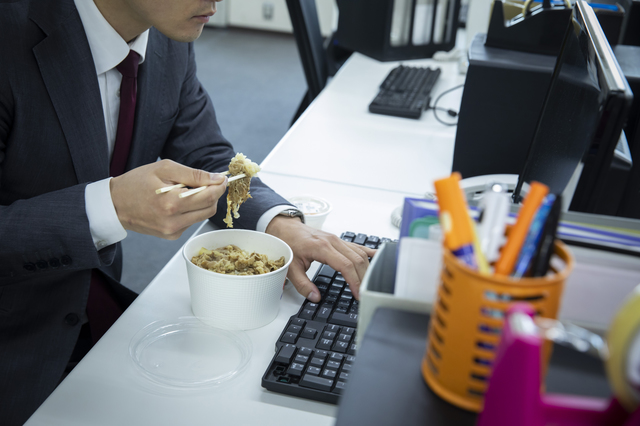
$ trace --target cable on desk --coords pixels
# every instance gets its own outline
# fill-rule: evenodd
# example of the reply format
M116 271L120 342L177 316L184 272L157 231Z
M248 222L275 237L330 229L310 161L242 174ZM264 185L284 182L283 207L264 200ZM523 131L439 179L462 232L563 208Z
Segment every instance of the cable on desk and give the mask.
M437 121L444 125L453 126L457 125L457 121L454 123L444 121L438 116L437 111L445 111L449 116L454 117L458 117L458 112L454 110L440 107L437 106L438 103L443 96L453 91L464 87L464 83L449 89L445 91L438 95L433 104L434 105L427 107L434 110L434 116Z

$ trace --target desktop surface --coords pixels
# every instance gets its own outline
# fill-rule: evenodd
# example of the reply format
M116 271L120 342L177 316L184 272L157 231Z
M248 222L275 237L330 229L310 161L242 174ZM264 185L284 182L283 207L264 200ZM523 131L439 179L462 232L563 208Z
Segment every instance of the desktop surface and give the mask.
M420 368L426 347L429 315L384 308L379 308L375 313L367 329L363 343L360 349L359 362L354 368L350 380L350 386L345 392L339 408L335 426L351 426L358 425L377 426L397 424L400 417L403 425L471 426L476 424L477 415L454 406L439 398L425 383ZM546 391L578 395L607 398L611 393L601 360L555 345L546 380ZM394 361L402 360L389 368Z
M270 173L316 179L337 183L346 183L358 187L407 192L419 196L433 191L433 181L450 174L451 170L456 127L443 125L434 118L432 111L426 111L419 120L373 114L368 111L369 104L374 98L381 82L398 63L382 63L355 52L350 58L347 66L343 66L321 94L310 107L292 127L262 164L262 169ZM437 67L443 69L432 93L433 97L463 82L465 77L459 73L457 62L440 62L432 60L402 61L404 65ZM462 90L453 92L442 99L439 106L458 110Z

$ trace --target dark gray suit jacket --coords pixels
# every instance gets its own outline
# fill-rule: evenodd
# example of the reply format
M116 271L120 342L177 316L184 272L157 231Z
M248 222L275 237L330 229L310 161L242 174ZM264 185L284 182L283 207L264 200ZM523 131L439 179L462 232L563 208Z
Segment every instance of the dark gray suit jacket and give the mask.
M97 252L93 244L85 211L84 193L86 184L108 177L108 158L105 124L94 63L82 24L72 0L0 0L0 424L22 424L57 385L76 342L85 313L91 270L98 267L110 278L114 289L127 304L132 298L118 282L121 271L121 250L119 243ZM213 171L225 170L235 151L221 134L210 99L197 78L192 44L171 41L153 28L150 32L146 58L139 71L138 98L133 142L127 169L167 158L197 168ZM254 229L261 214L273 206L288 203L258 180L252 180L252 198L243 206L241 218L233 222L236 227ZM223 196L213 221L221 227L226 208Z

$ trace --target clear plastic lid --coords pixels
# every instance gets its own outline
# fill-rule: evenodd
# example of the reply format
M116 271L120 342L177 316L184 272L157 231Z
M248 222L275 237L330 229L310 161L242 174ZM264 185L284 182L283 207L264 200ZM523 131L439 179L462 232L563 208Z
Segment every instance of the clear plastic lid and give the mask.
M300 195L291 197L287 200L292 203L306 215L313 215L326 213L330 211L331 207L329 203L325 200L321 198L309 195Z
M245 370L252 355L252 348L250 340L244 332L225 330L209 326L194 317L181 317L170 321L163 320L154 322L143 328L132 339L128 350L137 370L153 382L166 386L181 388L197 388L218 386L236 377Z

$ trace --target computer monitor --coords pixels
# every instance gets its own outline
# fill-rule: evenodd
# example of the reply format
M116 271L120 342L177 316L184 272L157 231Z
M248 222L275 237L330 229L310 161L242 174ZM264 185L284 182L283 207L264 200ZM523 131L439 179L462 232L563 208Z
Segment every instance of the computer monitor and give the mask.
M546 184L552 193L562 194L577 168L582 164L582 171L571 201L570 211L597 212L597 207L605 187L606 178L632 99L632 93L592 9L585 1L578 0L575 5L553 73L552 78L523 169L513 194L515 202L519 201L523 184L534 180Z

